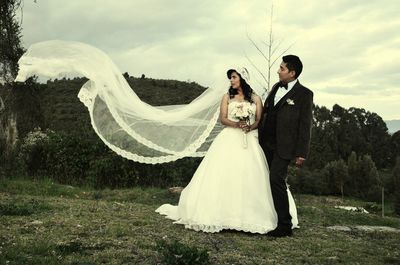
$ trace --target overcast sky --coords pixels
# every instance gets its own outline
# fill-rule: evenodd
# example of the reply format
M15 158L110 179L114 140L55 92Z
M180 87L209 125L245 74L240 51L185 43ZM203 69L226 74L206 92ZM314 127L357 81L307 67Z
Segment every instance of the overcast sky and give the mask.
M267 40L271 5L271 0L196 0L122 0L118 1L92 0L74 0L70 1L52 0L25 0L23 11L23 39L25 47L36 42L53 39L80 41L96 46L107 53L121 70L137 77L143 74L152 78L175 79L184 81L191 80L207 87L228 87L225 71L233 66L248 66L251 76L251 85L260 92L259 76L246 57L246 53L265 73L266 64L246 36L247 32L257 42L260 48L265 49L263 42ZM301 83L313 90L315 103L330 108L336 103L347 108L352 106L366 109L377 113L386 120L400 118L400 15L400 0L339 0L331 1L309 0L274 0L273 28L275 40L282 41L281 50L293 44L288 53L299 55L305 67L300 78ZM277 81L277 63L272 70L273 81Z

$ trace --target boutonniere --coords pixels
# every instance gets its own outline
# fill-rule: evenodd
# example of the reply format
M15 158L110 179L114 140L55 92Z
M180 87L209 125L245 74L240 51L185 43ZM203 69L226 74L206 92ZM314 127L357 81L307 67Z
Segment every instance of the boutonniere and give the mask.
M288 105L295 105L294 101L293 100L293 99L288 98L286 101Z

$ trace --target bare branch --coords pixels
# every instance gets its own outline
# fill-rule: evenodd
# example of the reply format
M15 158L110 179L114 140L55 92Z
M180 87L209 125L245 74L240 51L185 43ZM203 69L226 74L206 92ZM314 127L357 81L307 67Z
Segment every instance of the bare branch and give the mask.
M283 42L284 39L280 39L280 40L276 46L275 46L273 51L272 54L276 54L275 53L279 48Z
M245 55L247 59L250 63L262 77L264 80L264 81L268 83L268 82L265 76L264 75L259 69L247 55L245 52Z
M265 90L267 90L267 89L263 83L261 83L257 78L256 81L260 87L261 87Z
M281 56L287 52L295 43L292 43L289 47L282 52L280 54L273 62L272 64L274 64L280 57L281 59Z
M258 46L250 36L247 32L247 37L253 45L259 52L264 58L264 60L265 58L268 62L269 60L267 57Z
M279 39L278 42L275 40L273 32L273 26L274 6L272 1L271 8L269 14L269 24L267 27L268 32L267 33L266 40L261 42L262 45L265 45L264 49L266 49L265 53L250 36L247 31L247 37L253 45L267 62L266 73L264 73L252 62L250 58L246 55L247 60L248 60L261 76L266 84L266 87L262 85L262 87L266 88L266 92L263 95L263 99L265 94L270 91L271 77L271 73L273 65L274 66L278 59L290 49L293 47L294 43L290 45L285 49L275 58L275 56L281 48L283 43L283 39Z

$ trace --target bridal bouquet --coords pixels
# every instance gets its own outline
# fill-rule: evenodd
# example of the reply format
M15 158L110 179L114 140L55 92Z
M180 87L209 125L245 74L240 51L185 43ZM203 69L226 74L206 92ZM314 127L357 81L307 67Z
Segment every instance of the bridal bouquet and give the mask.
M239 120L240 121L244 122L248 125L250 125L250 117L255 114L253 109L251 108L251 104L247 102L242 102L244 103L237 104L235 107L231 112L232 117L233 117ZM247 148L247 135L244 131L243 140L243 147L246 148Z

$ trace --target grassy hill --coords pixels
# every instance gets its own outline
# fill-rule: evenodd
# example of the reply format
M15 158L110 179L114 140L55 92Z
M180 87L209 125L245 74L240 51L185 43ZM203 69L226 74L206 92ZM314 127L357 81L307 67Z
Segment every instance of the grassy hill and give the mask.
M177 203L178 196L170 194L167 190L152 188L144 189L140 188L117 190L96 190L59 185L46 181L38 182L2 179L0 185L0 264L162 264L163 257L170 253L177 260L200 253L207 253L210 264L400 264L400 232L389 232L365 231L355 228L359 225L386 226L400 229L400 219L392 217L383 218L376 214L366 214L335 209L335 205L365 206L366 202L348 199L342 202L339 198L307 195L295 195L301 228L295 231L294 237L276 239L261 235L232 231L210 234L185 229L180 225L176 225L153 211L163 203ZM350 227L351 231L335 231L327 227L341 225Z
M39 107L43 116L43 128L49 128L53 130L70 132L77 131L93 131L91 127L89 114L85 106L79 100L77 96L81 86L88 80L84 78L77 78L73 79L65 79L49 81L45 85L41 85L37 92L39 94L40 102ZM154 106L189 103L191 101L203 92L206 89L194 82L190 83L173 80L163 80L148 78L135 78L125 74L125 78L138 96L147 103Z

